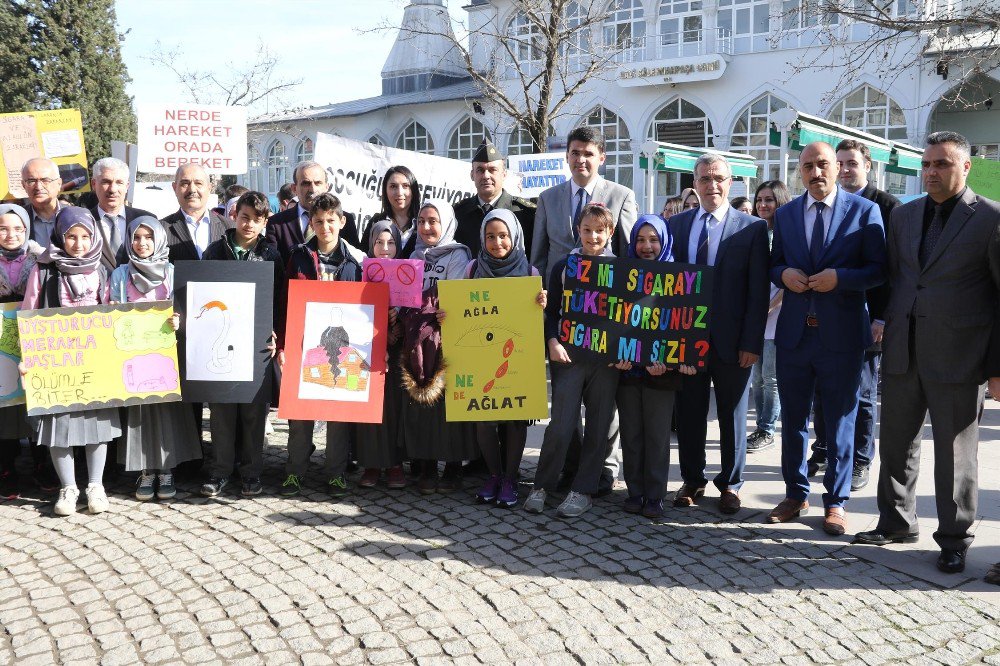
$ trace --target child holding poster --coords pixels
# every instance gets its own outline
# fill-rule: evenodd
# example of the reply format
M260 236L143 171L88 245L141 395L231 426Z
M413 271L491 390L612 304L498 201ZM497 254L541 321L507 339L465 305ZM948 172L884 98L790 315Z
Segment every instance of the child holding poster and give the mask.
M441 346L437 285L438 280L461 279L472 256L467 247L454 240L457 223L452 206L444 200L430 199L422 204L418 214L416 248L411 257L424 260L423 303L420 308L406 308L403 317L404 337L402 363L403 385L408 395L403 407L403 433L407 454L419 467L418 489L423 494L452 491L460 487L462 461L477 457L478 450L470 424L447 423L443 398L446 382ZM446 462L443 478L438 479L438 463L441 459Z
M50 246L38 259L28 278L22 307L26 310L45 308L91 306L110 302L107 274L101 263L103 244L101 234L97 232L94 219L86 209L70 206L57 212ZM62 487L54 509L55 515L70 515L76 512L79 491L76 484L73 447L85 447L88 472L87 500L90 513L101 513L110 507L103 487L102 478L107 452L107 443L122 434L118 408L97 409L81 409L66 413L43 415L37 418L38 444L49 447L51 457Z
M29 275L43 249L30 238L30 223L27 211L17 204L0 204L0 303L14 303L22 301ZM25 404L0 408L0 498L15 498L21 493L15 462L20 449L20 440L29 436ZM32 447L33 453L41 450L37 447Z
M135 496L137 500L169 499L177 495L172 471L177 464L202 457L193 413L187 404L180 402L154 404L129 406L126 411L125 438L124 446L118 446L118 462L125 466L126 471L140 471ZM112 303L171 300L173 296L173 267L168 260L167 232L156 218L144 215L133 219L127 226L130 242L125 244L128 262L115 269L111 275L110 298ZM166 323L176 332L179 325L179 315L175 313Z
M638 513L655 520L662 517L669 465L669 453L671 430L664 416L673 413L675 392L681 388L681 377L664 363L655 363L645 368L633 366L625 360L616 366L622 371L616 396L619 418L624 476L629 495L624 504L625 512ZM632 230L627 251L629 258L668 262L672 261L672 238L665 221L659 215L643 215L637 221ZM680 374L694 374L696 370L693 366L680 365Z
M361 282L362 266L352 255L350 246L339 236L347 221L340 200L332 194L326 193L318 196L312 204L309 223L312 235L307 242L294 248L289 258L287 276L289 280L295 279ZM281 495L287 497L298 495L307 470L311 453L315 448L312 443L315 421L301 420L289 420L287 475L281 490ZM350 456L350 428L348 423L328 422L326 430L326 458L324 468L329 492L335 497L343 496L349 491L345 474ZM347 336L343 328L333 323L322 338L337 346L336 339Z
M365 469L357 485L364 487L375 487L384 470L386 474L386 486L391 489L401 489L407 485L402 465L403 452L400 439L400 416L403 400L399 362L402 344L401 325L398 315L398 308L389 308L388 320L387 366L384 393L382 422L375 424L361 423L357 425L357 452L358 464ZM368 250L371 257L393 259L397 257L403 245L398 226L391 220L381 220L372 224L368 236L370 243Z
M545 331L550 362L552 400L551 419L544 435L533 488L524 505L525 512L540 513L544 510L547 493L555 490L563 466L570 441L579 420L581 403L586 407L586 422L578 470L568 494L558 509L559 516L577 517L592 507L591 495L596 493L606 453L607 439L615 408L615 396L620 372L605 360L580 353L571 356L559 341L559 325L562 314L562 297L548 300L545 312ZM584 206L577 224L579 246L569 253L587 256L613 256L609 246L616 225L610 211L600 203L591 203ZM549 282L549 293L562 295L567 259L563 259L553 267Z

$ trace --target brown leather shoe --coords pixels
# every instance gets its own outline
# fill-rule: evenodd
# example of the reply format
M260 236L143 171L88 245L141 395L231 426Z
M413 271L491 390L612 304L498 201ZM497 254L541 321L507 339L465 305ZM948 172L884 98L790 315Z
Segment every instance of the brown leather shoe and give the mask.
M788 522L797 517L807 514L809 507L808 501L789 498L785 498L770 512L767 518L767 523L777 523Z
M844 534L846 530L846 512L843 507L829 507L825 509L825 516L823 524L823 528L826 533L835 536L839 536Z
M685 483L679 488L674 497L673 504L676 507L689 507L694 506L697 499L705 494L705 486L698 486L690 485Z
M737 492L727 488L726 490L722 491L719 503L720 511L724 514L735 514L741 509L741 501Z

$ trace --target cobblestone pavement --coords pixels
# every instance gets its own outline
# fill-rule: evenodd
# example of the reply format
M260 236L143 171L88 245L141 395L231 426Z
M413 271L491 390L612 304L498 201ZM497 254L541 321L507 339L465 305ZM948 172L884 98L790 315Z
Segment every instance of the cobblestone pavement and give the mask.
M623 491L596 501L594 509L572 523L556 518L552 507L543 517L479 506L471 500L478 479L467 479L464 493L423 497L414 491L358 490L336 502L323 491L316 456L303 497L198 498L195 484L183 484L175 501L137 503L127 478L110 487L112 511L96 516L51 517L51 500L29 497L0 505L0 663L232 663L236 664L441 662L490 663L712 662L717 663L1000 663L1000 606L993 597L940 588L924 580L858 558L845 539L816 543L760 525L761 512L723 520L712 505L688 510L669 509L661 525L620 511ZM275 491L284 457L284 421L267 450L269 491ZM523 469L530 476L535 457L529 452Z

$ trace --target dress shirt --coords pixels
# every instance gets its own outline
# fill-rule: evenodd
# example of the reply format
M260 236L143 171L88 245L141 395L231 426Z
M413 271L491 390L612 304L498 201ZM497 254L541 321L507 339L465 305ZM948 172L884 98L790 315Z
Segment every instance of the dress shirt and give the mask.
M110 242L113 237L112 231L108 226L105 217L108 216L112 218L118 233L118 237L123 244L131 241L127 237L127 228L124 208L121 209L119 213L115 214L110 213L98 206L98 211L100 223L104 230L104 237Z
M954 210L958 202L964 195L967 188L964 187L959 193L941 203L942 226L946 226L948 219ZM925 206L922 224L922 238L925 236L934 216L934 208L937 203L928 195L925 201ZM888 220L882 221L887 224Z
M702 207L698 209L695 221L690 230L689 245L689 261L694 264L697 253L699 240L704 223L704 215L709 214L719 222L709 231L708 265L715 265L716 258L722 235L726 216L730 205L725 201L722 206L710 213Z
M497 207L497 203L501 197L503 193L502 189L499 194L490 201L485 201L477 195L477 199L478 205L480 209L484 209L485 206L489 205L489 211L486 212L491 211Z
M807 247L811 241L813 228L815 224L816 216L816 209L815 205L819 200L815 199L812 195L807 193L806 209L804 215L805 235ZM837 194L837 187L835 187L831 193L821 201L827 206L823 212L823 235L824 241L828 237L830 226L832 222L833 212Z
M297 206L298 216L300 223L301 229L304 237L305 237L306 231L310 223L309 212L304 209L299 203Z
M587 186L579 186L576 182L571 180L572 187L571 210L575 213L577 201L579 196L578 191L583 188L586 192L585 204L593 202L593 194L599 181L601 180L600 175L591 181Z
M55 214L49 219L41 218L30 203L26 206L31 222L31 236L42 248L48 248L51 243L51 236L53 232L55 224ZM60 202L57 205L56 214L65 206Z
M200 259L205 250L211 242L211 218L208 210L206 210L200 219L196 220L191 216L186 213L182 212L191 237L195 245Z

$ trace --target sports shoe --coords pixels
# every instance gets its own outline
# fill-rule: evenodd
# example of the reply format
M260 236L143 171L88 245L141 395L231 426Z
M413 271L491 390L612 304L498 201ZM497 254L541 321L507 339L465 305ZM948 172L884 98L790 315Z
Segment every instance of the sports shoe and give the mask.
M263 487L259 479L260 478L248 478L243 480L241 491L241 495L245 497L250 497L260 495L263 491Z
M110 507L108 499L103 486L99 484L89 484L86 489L89 513L96 514L107 511Z
M761 430L757 430L747 437L747 454L759 452L771 448L775 445L774 434Z
M160 473L158 476L157 490L156 494L157 498L162 500L167 499L173 499L176 495L176 489L174 482L173 474L168 472L169 473Z
M642 511L644 504L644 497L640 495L638 496L630 496L625 500L623 508L624 508L625 512L632 514L638 514Z
M348 493L348 484L344 475L343 474L333 478L328 481L328 488L331 495L335 497L342 497Z
M207 483L203 484L200 490L201 495L205 497L216 497L220 495L225 487L228 483L228 479L224 477L218 478L211 478Z
M585 494L574 491L570 492L557 510L557 514L563 517L577 517L592 507L592 503L590 496Z
M868 485L870 477L869 467L865 467L855 466L852 471L851 490L854 491L859 491Z
M546 496L547 494L545 490L540 488L535 488L530 493L523 506L523 508L526 512L533 513L542 513L545 507Z
M496 504L498 507L509 508L515 506L518 500L517 483L515 479L504 476L501 479L499 492L496 499Z
M390 489L401 489L407 487L407 480L402 466L400 464L389 469L387 473L386 485Z
M0 473L0 499L7 499L12 500L19 498L20 490L17 472L12 470L5 470Z
M501 478L499 475L491 475L486 479L481 488L476 495L478 503L491 503L496 499L500 488Z
M358 482L358 487L368 488L375 487L377 484L381 475L381 469L377 468L366 468Z
M298 496L301 492L301 483L297 475L290 473L282 484L279 494L283 497L291 497Z
M68 516L77 512L77 504L79 497L79 489L74 485L73 487L64 487L60 489L58 499L54 506L54 514L60 516Z
M142 471L137 481L137 487L135 493L136 499L140 501L148 501L154 498L155 494L155 475Z
M664 512L663 499L657 500L647 500L642 509L642 515L647 518L655 520L662 518Z

